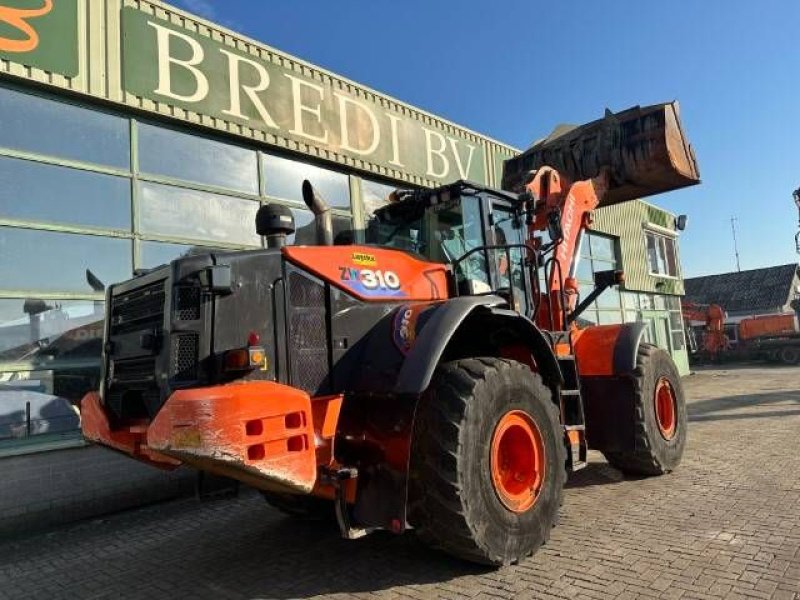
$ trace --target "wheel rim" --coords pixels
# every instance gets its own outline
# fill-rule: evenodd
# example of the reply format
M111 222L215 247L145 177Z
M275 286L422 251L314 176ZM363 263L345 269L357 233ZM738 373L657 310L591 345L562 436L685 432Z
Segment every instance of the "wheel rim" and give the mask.
M677 406L674 389L667 378L663 377L658 380L655 393L655 409L657 425L662 436L665 440L671 440L675 435L677 423Z
M497 495L504 506L512 512L521 513L531 508L537 500L543 484L546 465L543 438L537 425L525 411L508 411L498 422L493 435L491 449L491 468L493 485Z

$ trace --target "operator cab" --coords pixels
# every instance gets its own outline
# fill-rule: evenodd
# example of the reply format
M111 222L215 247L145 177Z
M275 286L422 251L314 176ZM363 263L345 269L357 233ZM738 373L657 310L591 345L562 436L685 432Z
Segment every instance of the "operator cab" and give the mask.
M530 314L532 306L531 291L531 268L533 264L533 250L526 246L527 231L516 195L466 181L458 182L432 190L399 191L396 195L397 199L376 211L367 228L367 242L386 247L396 248L419 255L430 261L452 265L456 293L460 295L497 294L507 299L511 307L523 314Z

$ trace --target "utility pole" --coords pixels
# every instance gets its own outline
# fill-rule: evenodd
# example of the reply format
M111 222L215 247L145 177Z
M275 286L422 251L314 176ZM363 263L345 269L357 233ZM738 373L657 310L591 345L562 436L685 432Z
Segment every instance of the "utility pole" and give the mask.
M731 219L731 225L734 243L734 247L736 260L736 267L738 272L741 271L737 237L735 224L738 219L732 216Z

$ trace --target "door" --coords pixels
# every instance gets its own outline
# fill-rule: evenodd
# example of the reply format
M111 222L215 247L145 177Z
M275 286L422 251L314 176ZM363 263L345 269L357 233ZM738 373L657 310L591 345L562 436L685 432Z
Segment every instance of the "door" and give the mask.
M643 340L667 351L672 355L672 340L669 316L663 312L653 311L641 311L641 319L647 325L644 335Z

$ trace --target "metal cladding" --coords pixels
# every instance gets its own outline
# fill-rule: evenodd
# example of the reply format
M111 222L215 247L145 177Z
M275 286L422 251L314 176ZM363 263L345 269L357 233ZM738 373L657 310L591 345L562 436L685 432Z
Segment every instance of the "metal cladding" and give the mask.
M694 185L700 182L699 173L694 153L683 132L677 101L644 107L637 106L618 113L607 112L603 118L578 127L559 127L547 138L536 143L522 154L505 161L502 182L503 190L521 191L530 173L545 165L553 167L574 181L596 177L606 168L610 174L609 190L600 201L600 206L610 205Z

